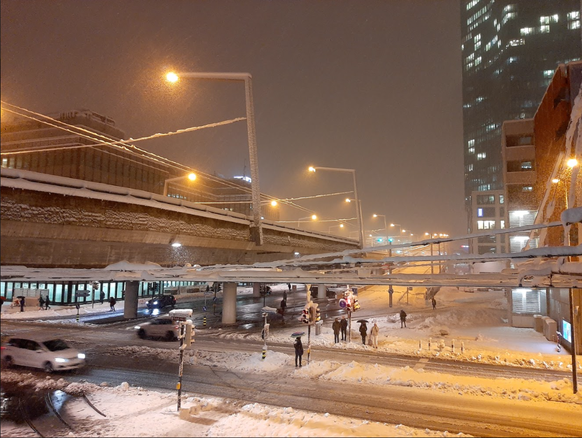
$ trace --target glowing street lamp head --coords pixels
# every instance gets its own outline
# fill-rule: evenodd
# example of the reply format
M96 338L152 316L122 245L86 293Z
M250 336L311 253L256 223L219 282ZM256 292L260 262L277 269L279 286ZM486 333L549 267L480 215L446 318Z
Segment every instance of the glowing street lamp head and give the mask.
M351 201L351 199L350 198L346 198L345 201L346 202L350 203Z
M191 173L188 175L188 179L192 181L196 180L196 175L197 174Z
M568 167L572 168L578 165L578 163L577 159L573 158L572 158L567 161L567 163Z
M312 220L317 220L317 215L315 214L314 213L311 217Z
M307 169L311 172L316 172L316 171L315 167L311 166Z
M272 207L276 207L278 204L276 200L272 200L270 204Z
M174 72L170 72L166 74L166 80L173 83L177 82L179 80L179 76L175 73Z

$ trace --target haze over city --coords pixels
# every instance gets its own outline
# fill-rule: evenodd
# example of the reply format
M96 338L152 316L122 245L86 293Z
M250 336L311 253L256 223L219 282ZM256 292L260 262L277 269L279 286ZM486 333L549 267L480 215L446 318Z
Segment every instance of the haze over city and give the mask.
M384 215L387 223L395 223L419 236L426 232L466 235L463 199L462 117L459 3L455 1L276 2L256 1L181 2L35 1L2 1L2 100L45 115L85 108L110 117L131 139L245 116L245 99L243 85L218 81L183 80L174 87L163 80L166 71L245 72L252 74L261 193L286 198L351 191L353 187L350 175L327 172L314 176L307 174L308 165L355 169L365 229L383 229L382 218L373 219L372 213ZM250 176L245 121L135 144L140 147L208 173ZM339 196L301 202L324 219L354 218L354 210ZM302 212L286 212L292 219Z

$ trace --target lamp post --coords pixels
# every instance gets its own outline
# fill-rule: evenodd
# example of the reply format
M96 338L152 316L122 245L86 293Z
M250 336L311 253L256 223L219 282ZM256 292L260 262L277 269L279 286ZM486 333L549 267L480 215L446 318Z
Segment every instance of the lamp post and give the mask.
M330 171L347 172L352 173L353 178L354 192L354 196L356 203L356 207L357 219L359 231L359 244L360 248L363 248L364 239L363 224L361 210L361 205L358 197L357 188L356 177L356 173L355 169L332 168L328 167L311 166L308 171L315 172L318 170Z
M250 166L251 174L251 185L253 212L253 225L251 228L251 234L254 241L259 246L263 244L263 238L261 218L261 210L258 163L253 99L252 86L252 77L250 73L228 73L206 72L184 72L182 73L168 73L166 77L168 81L175 82L180 78L187 78L211 80L237 81L244 82L245 86L246 108L247 128Z
M194 181L196 178L196 174L192 173L189 174L184 176L166 179L164 182L163 196L167 196L168 192L168 186L170 182L178 181L187 178L191 181Z

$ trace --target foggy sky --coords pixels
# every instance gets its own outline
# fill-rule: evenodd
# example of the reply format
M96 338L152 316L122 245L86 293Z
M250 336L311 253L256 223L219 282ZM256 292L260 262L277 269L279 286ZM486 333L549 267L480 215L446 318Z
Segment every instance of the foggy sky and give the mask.
M374 212L414 233L441 232L456 236L465 234L465 214L463 208L463 160L459 2L455 0L309 0L244 0L230 1L143 0L89 1L1 0L1 100L44 114L86 108L114 119L117 126L133 138L246 116L243 84L217 81L183 80L172 86L162 81L165 71L248 72L252 75L261 192L283 198L353 190L350 173L320 172L314 175L305 171L309 165L355 170L366 230L384 228L383 218L371 219ZM250 174L245 122L135 144L140 147L201 170L226 176ZM345 196L301 203L327 219L355 217L352 207L342 201ZM296 219L306 212L283 211L283 218Z

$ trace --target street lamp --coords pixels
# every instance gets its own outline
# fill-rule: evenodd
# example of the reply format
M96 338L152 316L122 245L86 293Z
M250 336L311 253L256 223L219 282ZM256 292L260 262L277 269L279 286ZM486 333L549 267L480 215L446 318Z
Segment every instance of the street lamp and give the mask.
M190 174L178 177L166 179L164 182L163 196L167 196L168 192L168 186L170 182L178 181L187 178L191 181L194 181L197 177L195 173L190 173Z
M176 82L181 78L187 78L211 80L238 81L244 82L245 86L247 128L250 166L251 176L251 186L253 210L253 225L251 228L251 234L255 243L259 246L263 244L263 238L261 218L261 210L258 163L253 99L252 86L252 77L250 73L227 73L205 72L187 72L177 73L171 72L166 75L167 80L171 82Z
M317 216L316 214L312 214L312 215L307 217L299 218L297 222L297 227L299 228L300 225L299 225L301 221L304 221L306 219L311 219L311 221L315 221L317 220Z
M360 248L363 248L364 240L363 224L362 217L361 208L361 204L358 197L357 188L356 177L356 173L355 169L332 168L326 167L310 166L309 169L310 172L316 172L316 170L333 171L344 172L348 172L352 173L353 178L354 192L354 196L356 203L356 207L357 219L359 231L359 244Z

